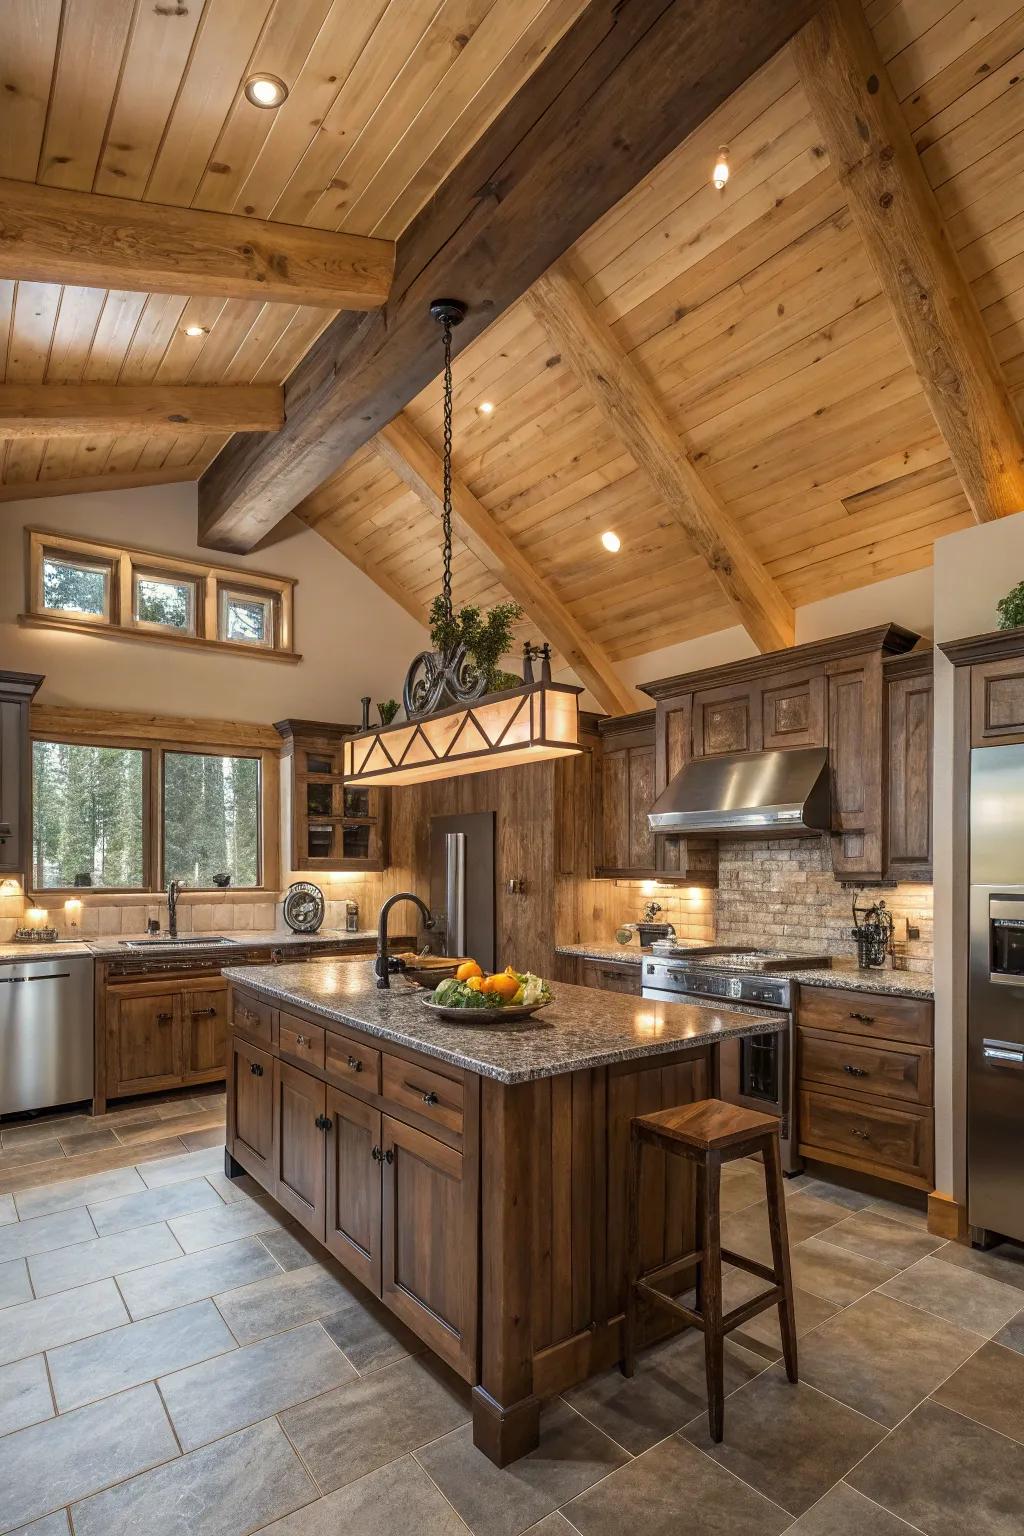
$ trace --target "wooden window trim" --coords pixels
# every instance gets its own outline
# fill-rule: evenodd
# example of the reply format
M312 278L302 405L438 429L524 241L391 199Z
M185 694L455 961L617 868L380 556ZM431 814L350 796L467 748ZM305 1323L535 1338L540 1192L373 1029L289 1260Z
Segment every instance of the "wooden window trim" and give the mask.
M293 648L294 622L293 616L295 579L262 572L210 564L125 545L112 545L38 528L26 528L26 611L18 616L21 625L206 650L295 664L303 659ZM44 557L52 554L61 558L107 565L110 570L107 615L91 617L43 608L42 571ZM195 590L192 634L136 620L134 614L135 575L193 581ZM221 639L219 621L221 588L272 599L272 644Z
M131 567L131 626L146 631L155 630L162 634L178 638L191 638L199 635L202 621L202 582L198 577L184 576L155 564L149 565L133 561ZM138 589L140 581L149 581L189 588L191 592L190 609L190 628L183 630L154 621L140 619L135 611L138 597Z
M165 888L155 880L163 877L163 757L166 752L258 758L260 765L259 850L259 884L252 886L222 888L189 886L184 889L191 902L204 898L230 902L237 896L247 900L277 896L281 877L280 818L280 739L271 727L119 712L68 710L60 706L39 706L30 717L30 741L54 741L64 744L141 750L143 755L143 887L33 887L33 894L50 899L129 896L140 898L162 897Z
M108 556L97 558L74 547L75 541L51 540L41 546L36 557L29 560L28 601L31 609L45 619L69 619L90 631L113 623L117 607L117 567ZM105 612L93 615L79 611L71 612L46 608L44 594L44 564L47 557L57 562L105 573Z

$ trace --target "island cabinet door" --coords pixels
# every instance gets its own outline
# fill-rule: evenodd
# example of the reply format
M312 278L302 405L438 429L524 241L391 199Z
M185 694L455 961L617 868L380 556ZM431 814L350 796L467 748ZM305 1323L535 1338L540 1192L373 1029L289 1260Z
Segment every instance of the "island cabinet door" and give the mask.
M327 1146L327 1167L326 1246L357 1279L379 1296L381 1288L381 1217L382 1113L352 1095L326 1087L326 1114L331 1123Z
M393 1311L466 1379L475 1378L477 1254L475 1194L468 1183L462 1154L423 1133L384 1115L382 1143L384 1159L383 1204L382 1295Z
M257 1178L272 1195L275 1191L274 1170L274 1058L238 1035L232 1035L230 1046L227 1081L227 1147L232 1156Z
M276 1200L322 1242L325 1236L326 1186L326 1134L331 1128L326 1119L326 1084L303 1071L277 1059L274 1065L274 1116L276 1124L275 1151Z

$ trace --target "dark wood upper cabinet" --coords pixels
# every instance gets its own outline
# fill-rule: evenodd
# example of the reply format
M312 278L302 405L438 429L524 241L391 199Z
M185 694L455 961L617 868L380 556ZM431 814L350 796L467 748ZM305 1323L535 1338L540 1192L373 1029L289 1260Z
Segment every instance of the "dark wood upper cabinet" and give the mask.
M897 625L886 625L643 685L642 690L656 700L655 769L657 793L691 759L770 750L822 746L829 749L833 819L832 862L836 878L877 881L886 873L886 751L887 698L882 668L887 659L909 652L919 637ZM679 857L672 844L683 843L689 875L702 858L713 861L713 841L657 837L659 870ZM920 827L914 824L909 835L917 839Z
M885 664L888 740L887 877L900 881L931 881L933 862L932 821L933 750L933 654L929 651L891 660Z
M274 723L284 741L283 766L286 813L285 822L290 834L290 847L284 851L293 870L336 871L383 870L386 862L386 790L345 787L342 769L342 741L357 730L354 726L290 719Z
M31 756L29 726L30 702L44 680L43 676L0 671L0 875L21 875L31 883Z
M647 816L660 790L656 742L656 711L648 710L625 716L601 719L598 729L601 742L595 796L595 874L599 877L653 878L706 885L717 881L717 857L708 841L653 835Z

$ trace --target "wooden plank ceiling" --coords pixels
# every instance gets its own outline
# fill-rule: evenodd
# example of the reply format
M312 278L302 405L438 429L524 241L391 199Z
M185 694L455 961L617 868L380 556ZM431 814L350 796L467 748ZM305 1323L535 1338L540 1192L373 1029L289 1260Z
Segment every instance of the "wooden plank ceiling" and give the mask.
M701 472L789 603L798 605L928 565L934 538L970 524L971 511L836 177L798 77L792 49L785 49L572 248L568 261L615 337L650 383ZM459 476L559 594L588 633L618 660L737 622L707 566L522 300L456 358L455 461ZM869 0L866 14L1019 410L1024 383L1024 7L1001 0ZM302 506L303 518L367 569L380 569L423 612L438 583L437 522L369 445ZM460 546L455 563L457 597L487 604L506 596L500 583L477 557ZM414 400L407 414L429 442L441 443L440 381ZM720 144L730 146L731 179L721 195L710 185L710 169ZM608 528L620 534L621 553L605 553L599 535Z
M973 516L800 84L794 50L784 49L570 250L568 266L690 450L694 467L791 607L928 565L934 538L969 524ZM195 0L187 9L107 0L7 0L0 108L0 176L395 238L574 18L584 0L390 0L353 7L338 0ZM735 612L679 522L556 348L524 298L456 358L455 463L459 479L593 639L617 660L736 623ZM865 13L1018 411L1024 383L1024 6L1004 0L866 0ZM0 361L10 382L275 383L283 380L331 316L324 310L0 283ZM369 443L300 507L300 516L418 615L441 583L438 518ZM198 475L225 439L190 436L11 439L0 476L7 487L95 474ZM508 596L488 562L457 540L454 563L455 601L489 603ZM290 100L277 114L244 110L239 84L258 67L292 81ZM409 405L408 420L435 450L442 440L439 379ZM733 173L722 194L710 185L710 166L725 143ZM197 344L180 330L191 319L210 328ZM606 528L623 541L617 556L600 546Z
M78 191L395 239L575 18L586 0L269 0L189 0L188 5L143 0L2 0L0 23L0 176ZM281 384L334 314L329 309L2 280L0 284L0 383L189 384ZM122 485L125 477L197 478L227 438L193 431L184 435L103 434L0 440L0 497L95 474ZM267 72L289 83L288 101L275 112L253 107L241 93L247 77ZM184 335L187 324L206 328L197 338Z

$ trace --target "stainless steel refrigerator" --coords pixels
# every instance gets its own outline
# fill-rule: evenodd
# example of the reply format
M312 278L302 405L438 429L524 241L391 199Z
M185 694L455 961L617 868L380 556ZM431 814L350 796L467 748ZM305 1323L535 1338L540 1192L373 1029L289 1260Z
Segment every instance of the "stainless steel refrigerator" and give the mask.
M1024 745L976 748L971 755L970 944L968 1020L968 1217L971 1228L1024 1241Z
M494 811L430 818L430 908L436 919L431 945L438 953L473 957L486 971L495 969L495 839L496 817Z

